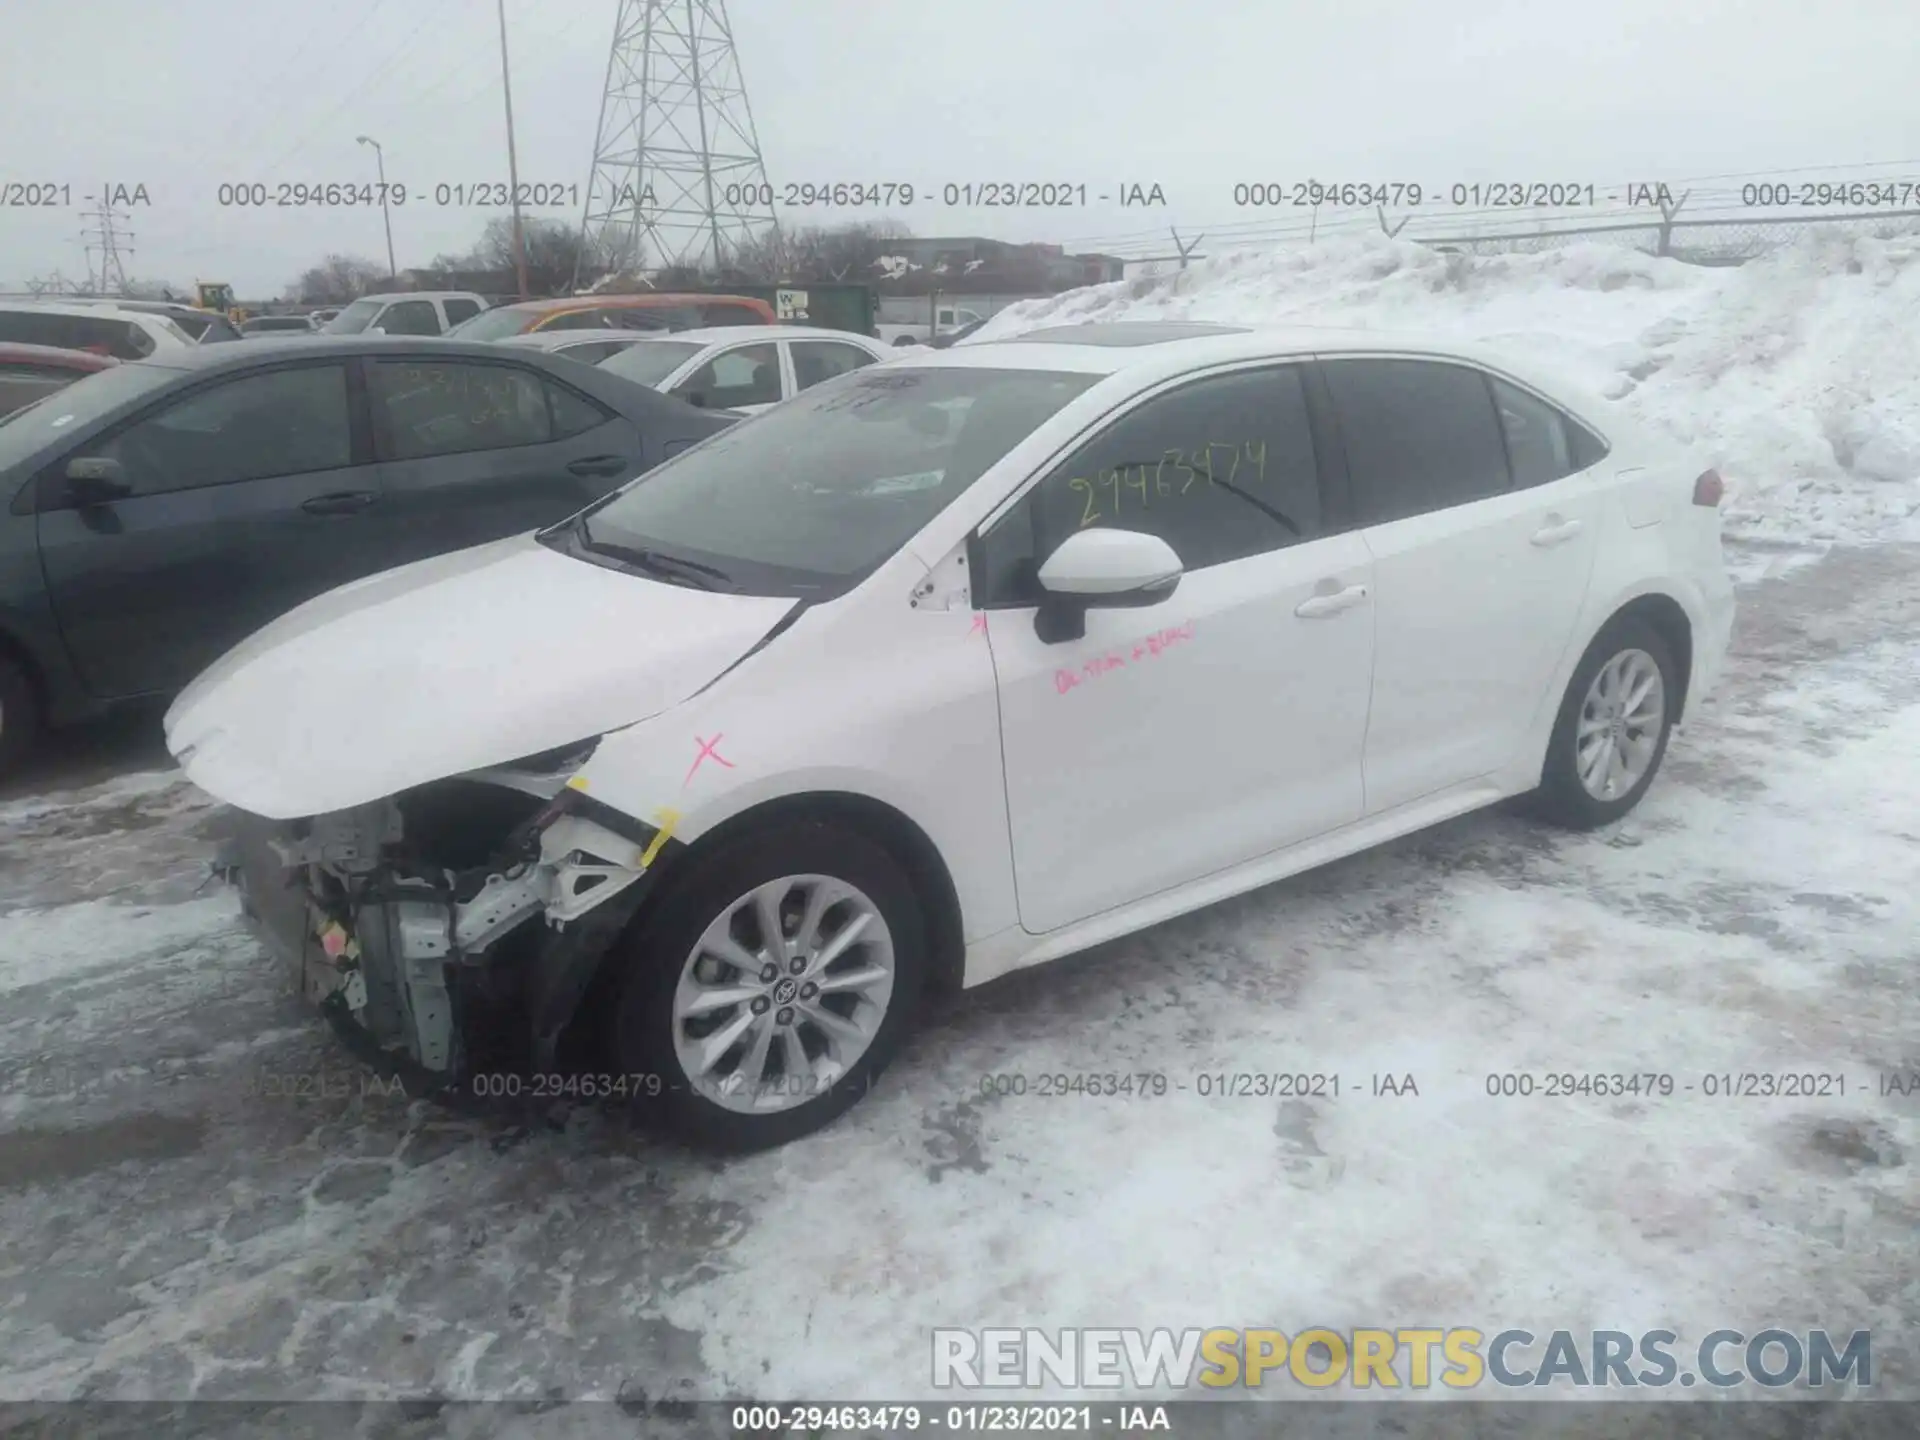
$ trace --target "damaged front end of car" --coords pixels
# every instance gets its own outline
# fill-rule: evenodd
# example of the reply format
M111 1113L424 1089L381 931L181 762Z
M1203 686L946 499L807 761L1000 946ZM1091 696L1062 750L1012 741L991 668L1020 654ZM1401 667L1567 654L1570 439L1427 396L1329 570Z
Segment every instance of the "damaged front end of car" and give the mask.
M240 889L244 912L307 1001L320 1007L358 1051L420 1076L430 1086L455 1084L484 1070L555 1070L562 1041L607 950L634 916L673 841L671 815L654 828L597 805L568 781L598 744L590 741L495 767L435 781L375 802L301 820L271 821L245 816L219 867Z

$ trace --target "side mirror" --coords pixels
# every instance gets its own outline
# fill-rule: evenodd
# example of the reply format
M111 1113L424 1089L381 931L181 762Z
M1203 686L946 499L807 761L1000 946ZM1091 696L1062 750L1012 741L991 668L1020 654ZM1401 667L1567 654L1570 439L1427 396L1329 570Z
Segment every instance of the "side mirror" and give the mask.
M110 457L82 457L70 461L65 472L67 493L76 505L86 506L107 504L131 494L131 487L126 481L123 467L118 460Z
M1173 595L1184 569L1177 555L1163 539L1154 535L1120 530L1083 530L1072 535L1051 553L1036 575L1044 595L1034 621L1039 639L1050 644L1084 637L1086 611L1096 608L1137 608L1158 604Z
M384 322L378 322L368 327L367 333L372 334L385 334L389 333L386 328Z

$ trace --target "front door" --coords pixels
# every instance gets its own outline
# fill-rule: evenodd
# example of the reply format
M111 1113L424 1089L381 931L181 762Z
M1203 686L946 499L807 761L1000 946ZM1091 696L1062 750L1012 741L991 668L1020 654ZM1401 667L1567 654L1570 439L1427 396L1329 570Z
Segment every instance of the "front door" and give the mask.
M1466 366L1408 359L1341 359L1323 365L1344 443L1355 510L1375 564L1378 609L1373 694L1365 760L1368 811L1374 814L1489 774L1513 761L1566 648L1583 605L1597 550L1599 495L1592 474L1569 474L1569 450L1556 412L1531 395Z
M211 384L174 399L62 459L39 483L38 544L56 619L89 691L103 699L177 690L233 644L302 601L375 568L366 540L381 511L381 494L344 362L296 364ZM71 458L116 461L124 493L89 504L76 504L61 478Z
M1023 927L1040 934L1220 871L1352 822L1362 815L1362 762L1372 649L1371 562L1358 534L1326 535L1314 436L1299 366L1263 366L1190 381L1142 402L1105 428L990 526L975 547L976 588L996 669L1015 876ZM1034 633L1034 569L1067 536L1087 526L1149 531L1171 543L1186 572L1171 597L1150 608L1090 610L1084 639L1048 645Z
M640 435L631 422L531 367L503 362L404 357L369 361L369 387L384 488L390 501L379 535L385 564L396 565L556 524L638 472L643 462Z

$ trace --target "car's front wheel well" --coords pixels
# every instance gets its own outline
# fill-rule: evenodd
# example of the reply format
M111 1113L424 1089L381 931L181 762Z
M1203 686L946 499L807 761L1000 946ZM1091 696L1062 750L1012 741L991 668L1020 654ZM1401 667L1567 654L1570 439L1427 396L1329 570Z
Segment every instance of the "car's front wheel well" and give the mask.
M1678 673L1678 691L1671 710L1676 720L1684 715L1692 672L1693 645L1691 624L1683 607L1670 596L1662 593L1651 593L1637 597L1620 608L1601 629L1601 635L1624 621L1639 619L1650 625L1668 645Z
M659 865L653 889L622 928L625 934L638 933L665 892L709 855L750 832L802 821L827 821L855 830L884 847L905 869L928 919L929 990L955 992L963 985L965 950L963 921L956 888L937 846L920 826L894 807L866 796L845 792L809 792L772 799L729 818ZM606 1011L621 982L618 942L608 948L575 1014L573 1030Z

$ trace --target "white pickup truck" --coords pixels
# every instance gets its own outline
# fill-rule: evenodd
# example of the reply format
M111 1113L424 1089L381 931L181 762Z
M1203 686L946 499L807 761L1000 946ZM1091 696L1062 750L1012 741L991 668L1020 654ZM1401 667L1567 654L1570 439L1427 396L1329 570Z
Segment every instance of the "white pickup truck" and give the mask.
M983 323L986 317L973 310L949 305L940 305L935 312L935 322L931 327L924 322L907 324L881 323L875 326L882 343L895 346L926 344L931 340L966 327Z

